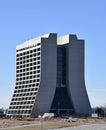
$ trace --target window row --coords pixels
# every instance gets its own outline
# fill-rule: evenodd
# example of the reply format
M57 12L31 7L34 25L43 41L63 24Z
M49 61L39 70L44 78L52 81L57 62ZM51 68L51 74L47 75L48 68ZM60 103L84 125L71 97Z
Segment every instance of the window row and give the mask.
M32 107L32 105L25 105L27 106L23 105L25 106L10 106L9 110L10 109L31 109Z
M33 66L35 67L25 68L21 68L17 69L16 73L17 71L17 73L22 72L30 71L38 69L40 69L40 66Z
M40 44L41 43L37 43L37 44L32 46L23 48L16 50L17 52L22 51L28 49L39 46Z
M19 93L14 93L13 96L14 99L15 97L15 101L21 101L19 99L20 97L19 97L21 94ZM36 96L36 93L38 92L30 92L29 95L30 93L30 97ZM25 93L23 94L22 95L22 98L24 98L27 97L23 95L27 95ZM25 99L22 99L22 101L23 100ZM28 93L28 92L27 91L27 93Z
M24 91L24 92L27 92L27 90L28 90L28 92L30 92L30 91L37 91L39 89L36 87L36 88L23 88L21 89L21 88L18 88L19 87L15 88L15 93L23 92ZM25 94L28 96L28 95L30 95L30 93ZM28 89L26 90L26 89ZM21 91L22 90L22 91ZM25 91L24 90L25 90ZM21 95L22 95L22 94ZM24 96L24 95L23 96Z
M40 74L40 70L36 70L38 71L33 71L24 73L24 72L19 74L19 72L17 72L16 77L28 75L36 74L36 76L39 72Z
M15 89L19 89L30 88L34 87L34 88L38 89L38 86L35 86L38 84L39 86L38 82L37 84L33 83L35 84L29 84L17 86L16 85Z
M16 66L16 70L21 69L26 69L28 70L26 71L36 69L40 68L40 61L39 63L38 61L39 64L33 64L35 65L31 64L26 64L18 65ZM31 66L30 67L30 65L31 65ZM29 69L27 69L27 68L28 68Z
M17 80L16 85L26 84L33 83L40 82L40 79L33 79L35 80L30 80L18 81Z
M41 77L39 75L41 74L37 74L40 73L40 70L37 70L37 72L36 71L24 72L17 74L16 73L16 77L20 77L18 76L22 77L21 76L27 77L26 76L28 77L32 75L32 76L36 75L36 77Z
M12 100L13 101L15 101L14 97L15 98L25 97L28 96L33 97L34 96L35 97L36 96L36 92L35 92L36 91L38 90L35 90L34 92L30 92L22 93L14 93Z
M35 96L33 97L20 97L19 96L18 101L20 101L23 100L21 101L28 100L35 100ZM15 97L14 99L13 97L12 102L15 102L13 103L17 104Z
M27 59L29 58L23 59L25 58L21 59L23 58L17 58L16 60L17 62L22 60L23 61L26 63L31 62L38 60L40 60L40 56L36 57L35 59L35 57L33 58Z
M35 99L36 93L34 92L30 92L32 93L22 93L16 94L16 92L13 96L12 101L19 101L21 99L19 98L25 97L29 97L30 95L30 100L31 100ZM35 94L35 95L34 96L34 94ZM19 97L18 98L18 96L19 96Z
M26 89L22 89L16 90L15 89L14 94L17 93L19 93L22 92L20 93L25 92L31 92L36 91L36 88L28 88ZM34 94L36 94L35 92Z
M40 50L40 48L36 48L38 49L35 49L28 51L20 53L15 56L20 57L24 56L23 57L26 55L29 55L34 53L38 53Z
M24 79L26 78L21 78L16 80L16 85L20 84L21 84L34 83L35 85L35 82L40 82L40 78L39 78L35 77L37 78L33 78L27 79L28 78ZM21 79L23 80L20 80ZM17 83L18 83L19 84L17 84Z
M15 114L16 116L16 113L19 117L20 115L19 114L25 114L25 116L28 112L30 115L31 110L11 110L13 111L8 111L8 114Z
M19 97L20 96L24 96L25 97L29 95L32 97L37 95L35 94L38 92L31 92L33 91L29 92L27 90L26 94L25 92L19 93L14 93L13 95L13 99L14 97L16 102L17 101ZM29 94L28 95L28 93L29 93Z
M29 63L28 63L24 61L22 62L17 62L16 65L22 65L23 63L23 67L30 67L31 66L40 64L40 61L36 61Z
M17 77L16 80L17 81L27 80L34 79L38 78L36 79L40 78L40 74L36 74L38 75L32 75L24 77Z
M19 73L24 73L24 72L28 73L29 72L33 72L34 74L39 73L40 65L39 67L38 65L36 70L31 68L29 69L30 68L25 69L21 69L16 71L17 75Z
M35 102L33 101L21 101L21 102L11 102L10 106L11 105L16 105L16 104L17 103L17 105L21 105L29 104L33 104Z
M21 57L16 59L16 61L20 61L23 60L23 61L27 60L31 61L31 59L35 60L39 59L40 55L40 51L39 53L36 53L32 55L29 55L25 57Z

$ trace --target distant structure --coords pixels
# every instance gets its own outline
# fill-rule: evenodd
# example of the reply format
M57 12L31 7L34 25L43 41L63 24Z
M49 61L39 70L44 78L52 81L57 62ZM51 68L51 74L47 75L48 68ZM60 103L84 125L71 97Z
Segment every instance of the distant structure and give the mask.
M37 117L38 115L42 115L45 113L52 112L58 114L58 115L63 114L91 114L91 108L88 97L85 85L84 78L84 40L81 40L77 39L76 35L68 35L61 37L57 38L57 34L53 33L49 33L51 34L44 35L40 37L27 41L24 43L16 47L16 83L15 88L9 108L7 115L9 117Z

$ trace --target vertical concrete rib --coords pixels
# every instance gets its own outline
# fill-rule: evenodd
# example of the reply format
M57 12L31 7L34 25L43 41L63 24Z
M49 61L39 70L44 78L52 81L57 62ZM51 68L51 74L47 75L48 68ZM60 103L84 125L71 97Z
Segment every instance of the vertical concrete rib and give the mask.
M91 109L87 93L85 85L84 74L84 41L82 40L78 40L76 36L74 35L69 35L69 44L67 44L66 49L66 56L67 72L67 85L69 92L70 97L73 103L73 104L75 111L76 114L91 114Z
M47 38L42 38L41 41L41 78L40 85L37 95L34 107L35 111L35 113L43 114L43 113L51 111L50 110L50 109L53 99L56 87L56 78L57 68L56 70L57 66L57 34L50 34L49 38L45 39ZM34 109L33 112L34 114Z

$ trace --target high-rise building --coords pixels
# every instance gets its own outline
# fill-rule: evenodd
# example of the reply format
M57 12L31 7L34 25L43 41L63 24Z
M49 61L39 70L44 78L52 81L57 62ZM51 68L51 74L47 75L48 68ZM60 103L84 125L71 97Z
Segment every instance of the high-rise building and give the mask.
M51 33L50 34L44 35L40 37L27 41L24 43L16 47L16 80L15 89L12 97L7 116L18 117L36 117L36 116L44 114L44 113L53 112L57 114L91 114L91 108L88 97L85 85L84 76L84 40L81 40L77 39L76 35L68 35L61 37L57 38L57 34Z

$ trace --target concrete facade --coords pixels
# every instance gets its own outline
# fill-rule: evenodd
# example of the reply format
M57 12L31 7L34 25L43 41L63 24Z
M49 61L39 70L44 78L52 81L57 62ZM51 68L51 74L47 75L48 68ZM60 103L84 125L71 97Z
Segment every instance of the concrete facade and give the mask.
M82 40L78 40L76 36L77 35L68 35L61 37L57 38L57 34L51 33L28 41L16 47L16 83L14 92L12 97L7 116L18 117L37 117L39 114L42 115L45 113L51 112L60 113L65 113L63 112L70 114L72 110L74 114L89 114L91 113L91 109L88 97L86 90L84 78L84 41Z
M67 74L67 85L66 85L68 89L69 94L72 100L74 109L76 114L89 114L91 113L91 109L87 93L86 91L84 75L84 67L85 69L84 64L84 40L78 40L76 36L74 35L69 35L69 44L67 44L66 49L66 58Z

